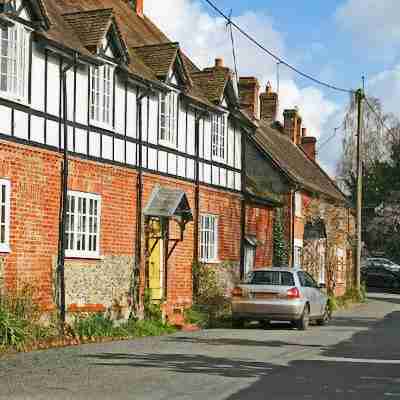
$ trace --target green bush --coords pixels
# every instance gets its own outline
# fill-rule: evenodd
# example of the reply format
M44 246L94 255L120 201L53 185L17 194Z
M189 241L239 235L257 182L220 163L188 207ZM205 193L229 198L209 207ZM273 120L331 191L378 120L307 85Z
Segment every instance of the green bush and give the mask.
M209 321L209 317L208 313L204 310L203 310L198 306L194 305L193 307L185 310L184 317L186 322L190 324L194 324L199 326L201 327L205 327L207 326Z
M162 321L162 311L160 305L153 302L151 296L151 291L147 288L144 293L144 313L145 319L155 321Z
M93 314L86 317L78 316L75 320L73 324L73 330L75 333L75 335L81 338L85 337L89 338L100 337L110 337L114 336L114 331L113 322L109 319L105 317L102 313L96 313L98 314Z
M27 323L22 319L17 317L4 307L0 307L0 345L3 347L11 346L17 349L21 349L28 340L28 333L26 329Z

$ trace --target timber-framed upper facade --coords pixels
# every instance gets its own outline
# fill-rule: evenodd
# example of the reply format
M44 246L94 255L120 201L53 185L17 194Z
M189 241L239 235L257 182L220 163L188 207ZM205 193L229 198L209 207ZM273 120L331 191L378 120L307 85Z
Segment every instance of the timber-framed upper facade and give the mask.
M63 147L63 107L62 72L72 62L76 63L67 72L67 120L69 136L68 149L72 155L134 168L140 167L144 170L195 182L198 162L198 178L201 183L237 192L242 191L242 135L246 128L252 128L252 123L239 111L237 93L230 71L221 65L201 71L190 62L176 43L169 42L146 17L137 15L126 0L100 2L92 1L73 2L52 0L40 1L17 0L3 3L1 18L2 44L7 54L6 67L0 71L0 137L61 151ZM137 22L143 32L152 31L151 38L132 32L132 22L123 24L123 14Z

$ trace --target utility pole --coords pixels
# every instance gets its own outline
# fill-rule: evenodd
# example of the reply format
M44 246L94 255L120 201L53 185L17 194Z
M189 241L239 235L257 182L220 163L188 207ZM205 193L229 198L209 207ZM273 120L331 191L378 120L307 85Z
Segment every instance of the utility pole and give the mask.
M362 104L364 97L364 93L363 89L358 89L356 93L357 111L357 202L356 206L357 212L357 237L356 260L356 287L359 291L360 287L360 276L361 262L362 240L362 209L363 167L361 150L362 142L362 137L363 109Z

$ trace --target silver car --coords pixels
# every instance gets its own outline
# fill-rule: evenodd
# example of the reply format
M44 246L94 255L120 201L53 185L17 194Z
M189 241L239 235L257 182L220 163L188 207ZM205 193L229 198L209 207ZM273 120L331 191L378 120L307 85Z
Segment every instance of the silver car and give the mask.
M244 283L234 288L232 292L232 311L233 325L240 328L246 320L256 320L265 322L276 321L291 321L299 330L307 330L310 320L316 321L319 325L324 325L331 318L327 295L321 291L324 285L318 285L311 275L299 269L285 268L264 268L255 270L249 274Z

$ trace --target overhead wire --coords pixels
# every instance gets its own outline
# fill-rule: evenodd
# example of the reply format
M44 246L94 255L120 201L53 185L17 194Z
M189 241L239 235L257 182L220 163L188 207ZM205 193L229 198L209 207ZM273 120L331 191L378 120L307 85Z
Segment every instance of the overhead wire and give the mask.
M232 25L231 20L232 11L231 9L229 20L226 25L229 30L230 30L230 34L232 49L233 57L235 72L236 80L237 84L239 83L238 68L237 64L236 51L234 38Z
M259 48L265 52L279 63L284 65L299 75L303 77L329 89L341 92L347 93L354 94L355 90L344 88L328 83L316 78L309 74L302 71L296 67L287 62L280 57L275 54L254 38L237 24L228 16L221 10L210 0L204 0L213 10L221 16L232 26Z

